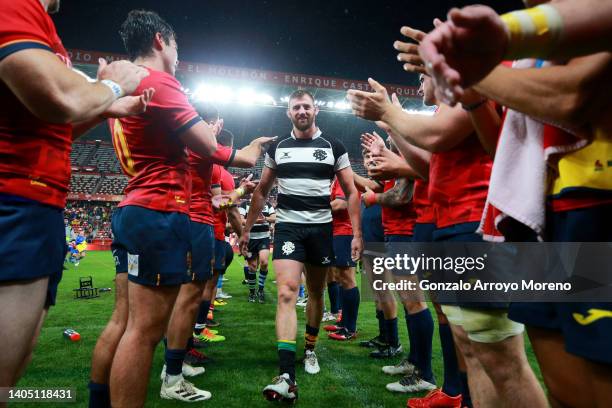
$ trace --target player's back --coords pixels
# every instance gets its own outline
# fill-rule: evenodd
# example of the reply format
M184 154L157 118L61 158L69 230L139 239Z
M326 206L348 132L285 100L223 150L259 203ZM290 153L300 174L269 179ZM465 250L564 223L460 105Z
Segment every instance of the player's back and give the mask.
M130 178L125 191L127 196L120 206L137 205L160 211L176 211L188 213L191 184L186 149L179 136L182 132L201 119L188 103L180 87L180 83L169 74L149 69L150 75L142 81L135 94L141 93L145 89L154 87L155 93L144 114L109 121L113 138L113 144L123 170Z

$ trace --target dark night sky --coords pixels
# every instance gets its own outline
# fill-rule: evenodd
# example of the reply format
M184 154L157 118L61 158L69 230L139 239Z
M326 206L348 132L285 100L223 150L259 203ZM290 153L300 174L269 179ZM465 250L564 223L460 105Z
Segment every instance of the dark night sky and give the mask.
M425 30L430 29L433 17L444 17L449 7L465 5L476 1L413 0L345 1L332 0L318 1L176 0L172 1L148 0L62 0L62 10L53 18L66 47L113 52L124 52L117 30L130 9L141 8L155 10L175 27L179 42L179 58L186 61L200 62L356 79L364 79L371 76L389 83L406 83L407 78L396 59L392 44L399 37L399 27L409 25ZM498 12L519 8L523 5L519 0L503 1L488 0L479 2L494 4Z

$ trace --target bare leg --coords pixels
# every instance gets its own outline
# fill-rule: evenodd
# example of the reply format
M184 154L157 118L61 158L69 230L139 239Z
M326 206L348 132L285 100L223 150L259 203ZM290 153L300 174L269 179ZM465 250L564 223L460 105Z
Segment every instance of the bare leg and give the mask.
M117 348L113 361L110 379L111 401L113 408L132 408L144 406L154 350L166 330L169 318L179 290L180 286L164 287L150 287L128 282L129 314L127 328Z
M167 349L185 349L188 341L192 334L193 328L200 302L199 303L206 282L190 282L185 284L181 285L168 325L168 329L166 334L167 340ZM216 280L214 283L216 288Z
M128 284L127 273L121 273L116 275L115 284L115 305L113 313L109 321L99 337L93 352L91 374L91 378L92 382L100 384L109 384L111 366L116 349L126 329L128 318Z
M612 370L609 366L591 362L566 352L562 334L558 331L529 327L527 331L543 375L549 394L550 402L553 407L572 407L576 408L597 407L607 407L612 399Z
M306 310L307 324L314 328L319 328L323 314L324 298L323 296L326 283L326 277L329 267L314 266L309 264L306 267L307 271L306 276L306 284L309 296Z
M274 260L273 262L276 273L277 280L278 296L276 319L276 333L278 339L289 340L295 340L297 331L297 318L295 306L299 289L301 273L303 268L303 264L299 262L291 260Z
M36 340L36 333L41 324L41 320L44 315L44 307L48 284L48 277L27 281L4 283L0 285L0 327L2 328L3 346L5 350L10 350L10 352L0 353L0 387L11 387L16 384L25 364L29 361L31 352Z

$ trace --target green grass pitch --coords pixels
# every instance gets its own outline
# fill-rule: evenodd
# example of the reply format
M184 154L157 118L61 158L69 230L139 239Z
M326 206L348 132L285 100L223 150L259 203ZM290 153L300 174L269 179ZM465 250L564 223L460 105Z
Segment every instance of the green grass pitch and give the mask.
M18 387L70 387L76 389L76 403L52 404L20 403L19 407L86 407L88 403L87 387L92 350L113 309L114 297L114 264L110 251L89 252L78 268L69 263L59 288L57 305L50 310L34 353L33 359ZM227 306L217 307L214 318L220 322L219 332L227 338L225 342L213 344L203 350L216 361L206 365L206 374L192 379L195 385L212 392L213 398L201 405L224 407L264 407L272 405L263 399L261 390L277 373L276 341L274 327L276 292L272 266L266 284L267 304L247 303L247 288L241 284L243 259L236 256L227 273L228 281L224 283L224 290L233 295ZM299 362L296 368L300 405L316 407L405 407L407 395L390 393L385 388L385 384L400 379L382 374L380 367L385 364L395 364L398 360L379 361L368 357L368 350L358 346L357 341L342 343L329 340L322 330L317 347L321 371L316 377L306 374ZM163 364L163 344L159 345L155 354L146 403L146 407L196 406L192 404L162 400L159 396L160 383L159 374ZM376 335L378 329L373 302L361 301L358 321L359 339L367 339ZM74 300L72 290L78 287L79 276L93 276L94 285L99 288L112 287L113 291L100 294L99 298L87 300ZM440 384L442 380L442 360L437 327L433 343L433 365L436 378ZM298 358L303 350L304 311L298 307ZM82 340L76 344L64 339L62 332L66 328L73 328L81 334ZM403 315L399 312L400 338L405 349L409 347ZM540 381L541 377L532 351L528 345L528 357Z

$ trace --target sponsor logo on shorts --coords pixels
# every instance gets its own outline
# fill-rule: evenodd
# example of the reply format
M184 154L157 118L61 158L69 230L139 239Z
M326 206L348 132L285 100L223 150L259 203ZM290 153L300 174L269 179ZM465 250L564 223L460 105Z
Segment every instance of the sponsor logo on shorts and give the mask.
M584 326L591 324L601 319L606 318L612 318L612 311L608 310L598 309L588 309L588 315L584 315L579 313L573 313L573 316L576 322Z
M289 241L285 241L281 249L284 255L288 255L292 254L295 250L295 244Z
M331 259L330 261L329 257L325 256L322 261L322 264L325 265L326 265L331 263Z
M117 254L117 250L112 250L113 257L114 259L115 265L117 268L120 264L119 256Z
M132 275L133 276L138 276L139 274L139 255L132 254L128 253L128 274Z

